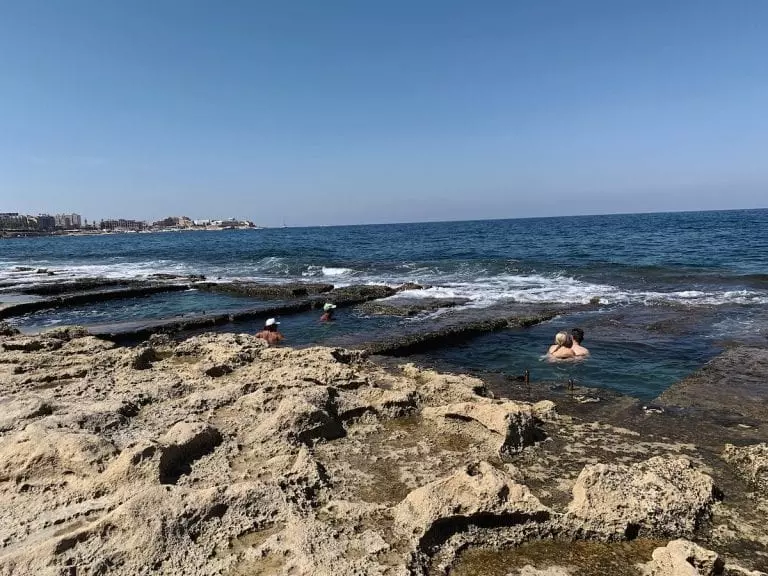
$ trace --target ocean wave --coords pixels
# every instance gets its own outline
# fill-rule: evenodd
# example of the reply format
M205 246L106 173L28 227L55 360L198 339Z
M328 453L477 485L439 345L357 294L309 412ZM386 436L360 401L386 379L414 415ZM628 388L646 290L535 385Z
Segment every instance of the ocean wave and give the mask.
M512 301L524 303L585 304L597 299L604 305L625 304L657 305L669 303L693 305L721 305L725 304L758 305L768 304L768 289L734 289L730 286L714 289L649 290L624 288L607 283L593 282L577 278L562 269L545 273L512 273L508 267L506 273L493 273L487 263L459 262L443 266L430 262L403 262L387 265L370 264L367 268L356 269L351 267L304 262L279 256L268 256L251 263L242 262L200 266L171 259L131 262L119 258L99 263L73 263L55 265L43 259L33 263L5 261L0 269L0 281L3 292L18 286L86 277L127 278L144 279L156 273L204 274L211 280L245 280L274 283L328 279L336 286L367 283L395 286L408 282L430 285L430 289L408 292L411 297L457 297L469 299L467 307L486 307L501 301ZM55 273L51 276L36 272L39 267ZM32 270L21 270L19 266L29 266Z
M355 273L355 271L349 268L337 267L322 267L322 275L332 277L339 276L343 276L350 275Z

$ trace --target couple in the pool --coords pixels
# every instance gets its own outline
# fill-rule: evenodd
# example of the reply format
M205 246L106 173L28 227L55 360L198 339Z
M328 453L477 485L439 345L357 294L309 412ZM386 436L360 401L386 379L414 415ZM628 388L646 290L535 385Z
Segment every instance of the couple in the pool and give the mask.
M579 358L585 357L589 355L589 350L585 347L581 345L585 334L581 328L573 328L570 333L563 331L557 333L555 337L555 343L549 347L547 354L549 359L563 360Z

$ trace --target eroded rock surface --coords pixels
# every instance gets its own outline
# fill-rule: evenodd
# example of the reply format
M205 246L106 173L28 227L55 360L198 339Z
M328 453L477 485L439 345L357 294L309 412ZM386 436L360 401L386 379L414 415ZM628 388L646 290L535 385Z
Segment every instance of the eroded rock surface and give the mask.
M543 521L549 519L550 511L533 496L526 486L516 483L509 475L486 462L478 462L464 467L449 477L434 482L413 491L394 510L395 521L400 530L419 541L447 539L452 529L460 527L465 523L481 522L492 516L514 517L517 523L536 520Z
M120 348L75 328L29 337L10 331L0 336L0 575L109 574L289 575L346 574L402 576L447 573L459 552L469 546L508 547L539 539L580 537L608 539L632 537L630 527L671 536L696 535L713 502L713 483L695 446L639 439L636 432L559 416L552 402L527 403L493 398L480 379L405 366L389 371L369 362L362 353L338 348L269 348L249 334L205 334L179 342L156 336L139 348ZM733 531L731 541L746 537Z
M665 546L655 549L652 555L652 560L644 565L639 566L644 576L764 576L764 572L748 570L738 565L726 565L725 561L715 552L684 539L677 539L670 542Z
M586 467L579 476L573 488L573 499L568 508L568 516L579 530L611 537L623 536L629 538L653 535L690 535L709 514L712 506L715 502L716 490L712 478L699 470L686 457L664 457L659 456L631 466L600 464Z
M736 469L742 477L764 495L768 495L768 444L763 443L753 445L740 447L730 444L726 444L723 454L723 458Z

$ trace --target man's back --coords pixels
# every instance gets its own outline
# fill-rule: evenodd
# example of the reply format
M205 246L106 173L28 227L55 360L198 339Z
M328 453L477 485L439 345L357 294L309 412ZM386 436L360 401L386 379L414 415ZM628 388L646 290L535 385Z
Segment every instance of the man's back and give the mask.
M256 334L256 337L265 340L269 346L273 346L279 343L284 338L282 334L276 331L263 330Z
M582 346L581 344L584 338L584 331L580 328L573 328L571 331L573 342L572 349L575 356L587 356L590 354L588 349Z
M575 356L588 356L590 353L588 349L575 342L574 343L571 348Z

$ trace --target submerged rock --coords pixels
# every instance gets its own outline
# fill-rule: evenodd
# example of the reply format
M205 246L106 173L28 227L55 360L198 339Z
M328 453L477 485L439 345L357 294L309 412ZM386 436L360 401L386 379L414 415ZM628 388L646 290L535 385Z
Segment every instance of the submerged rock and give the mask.
M465 304L471 300L464 298L399 298L393 300L375 301L366 303L358 306L357 309L360 313L371 315L381 315L409 317L431 312L445 308L450 308Z
M335 287L331 284L321 283L298 283L270 284L250 282L228 282L224 283L211 283L197 284L196 288L212 292L263 299L291 299L329 292Z

